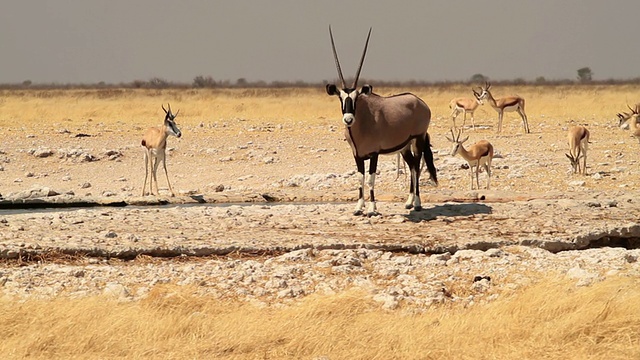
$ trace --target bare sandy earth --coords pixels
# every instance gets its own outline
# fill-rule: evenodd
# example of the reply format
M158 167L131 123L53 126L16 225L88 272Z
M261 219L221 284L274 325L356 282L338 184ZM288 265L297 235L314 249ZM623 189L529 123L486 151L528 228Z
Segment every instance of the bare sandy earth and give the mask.
M118 296L133 297L146 293L133 291L160 282L193 283L220 295L286 299L327 290L323 285L327 267L336 283L328 286L332 292L353 286L353 275L374 288L373 294L386 294L381 302L390 307L401 298L423 299L426 304L442 295L443 284L462 283L467 288L476 274L493 274L493 283L501 279L500 289L540 271L560 271L581 281L605 276L638 274L637 249L640 237L640 203L636 189L640 169L627 150L639 144L624 139L624 152L615 149L621 142L619 133L593 141L588 176L572 175L564 155L564 134L542 136L545 126L532 126L532 134L522 135L516 121L499 136L484 128L471 135L476 140L490 135L497 150L491 190L469 190L469 173L460 157L451 157L444 135L446 125L434 125L434 150L440 183L437 188L422 179L423 212L404 209L408 177L397 173L395 156L381 158L376 186L380 217L352 216L359 181L352 158L339 126L249 124L241 120L184 126L182 139L169 138L168 172L177 196L170 198L164 175L159 171L160 197L140 197L144 175L139 129L94 128L50 128L4 131L0 149L3 205L24 203L30 189L35 198L50 190L48 201L126 203L127 207L98 207L48 210L0 209L0 257L7 259L0 269L0 278L7 295L93 294L103 292L118 284ZM149 262L140 258L181 256L216 257L206 263L197 260L186 270L176 271L171 262ZM430 289L422 294L418 288L398 292L396 288L404 281L398 274L410 275ZM274 261L299 270L288 270L284 283L272 283L280 278ZM54 253L76 255L69 265L56 265ZM167 204L162 206L135 206L159 200ZM466 250L482 250L472 256L463 255ZM620 131L608 125L602 125L603 131ZM113 258L138 260L120 263ZM304 274L316 274L306 283ZM436 278L424 281L425 272ZM601 258L593 264L586 258ZM25 260L26 268L15 265Z

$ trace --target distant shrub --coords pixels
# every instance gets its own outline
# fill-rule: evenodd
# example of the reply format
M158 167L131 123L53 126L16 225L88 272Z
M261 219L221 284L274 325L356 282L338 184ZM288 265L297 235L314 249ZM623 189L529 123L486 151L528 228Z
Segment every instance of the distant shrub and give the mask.
M470 79L470 82L475 83L483 83L489 80L490 79L482 74L478 73L473 75L472 75Z
M218 84L216 82L211 76L196 76L193 80L192 86L195 88L212 88L217 87Z
M134 80L131 84L132 87L137 89L142 88L144 87L145 83L143 80Z
M593 77L593 73L591 69L588 67L584 67L577 70L578 78L579 81L583 83L587 82L591 82Z
M147 84L149 88L160 89L169 87L169 82L161 78L159 78L155 77L155 78L150 79Z

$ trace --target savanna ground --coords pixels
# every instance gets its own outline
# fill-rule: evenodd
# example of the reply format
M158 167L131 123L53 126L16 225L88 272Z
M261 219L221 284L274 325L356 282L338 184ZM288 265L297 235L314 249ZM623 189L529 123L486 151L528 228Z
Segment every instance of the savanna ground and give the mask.
M122 303L100 297L13 300L5 296L0 304L0 335L4 340L0 349L6 357L61 358L365 358L560 358L567 359L608 358L636 358L640 357L638 283L637 277L610 278L583 288L559 280L557 272L537 273L538 280L528 286L505 292L496 301L471 307L450 303L415 313L409 309L385 310L355 289L333 295L311 295L292 305L262 308L236 299L220 299L198 295L190 286L157 286L142 300ZM356 169L343 135L338 100L327 96L323 89L135 90L4 90L0 99L0 145L2 164L0 192L4 196L40 185L81 196L110 194L127 199L141 195L144 172L140 139L145 128L160 125L164 115L160 106L170 102L184 136L169 139L168 170L177 198L169 199L163 173L158 173L162 198L179 202L193 195L211 196L219 192L231 199L258 198L265 193L287 201L354 201L356 194L357 179L338 183L325 174L349 174ZM499 155L487 198L498 197L502 200L542 197L565 198L635 194L640 174L637 158L640 143L619 127L614 115L640 99L640 91L633 85L548 86L492 87L495 97L516 93L525 98L531 134L523 134L521 120L513 113L505 115L502 134L494 134L498 114L486 104L475 115L476 130L467 129L470 144L481 139L490 140ZM427 102L433 111L430 129L440 180L438 189L423 183L423 205L428 209L429 203L477 196L469 193L468 170L447 167L449 143L444 139L451 126L449 99L472 94L467 86L409 89ZM586 125L591 132L587 177L570 174L566 153L566 128L573 124ZM395 179L395 157L382 158L376 188L381 213L405 199L406 178ZM97 156L100 160L83 162L54 155L38 159L29 152L35 149L81 149ZM163 232L166 224L152 221L138 225L140 231ZM373 88L380 96L404 91L408 89ZM302 179L320 174L322 181L306 186ZM11 232L4 232L3 244L16 240ZM104 153L115 149L120 155L111 161ZM363 228L354 226L352 236L362 236ZM626 219L636 223L637 208ZM26 234L16 238L29 243L28 225ZM14 214L0 214L10 223ZM8 260L2 267L20 266ZM428 222L419 230L428 233ZM260 233L260 228L244 230Z

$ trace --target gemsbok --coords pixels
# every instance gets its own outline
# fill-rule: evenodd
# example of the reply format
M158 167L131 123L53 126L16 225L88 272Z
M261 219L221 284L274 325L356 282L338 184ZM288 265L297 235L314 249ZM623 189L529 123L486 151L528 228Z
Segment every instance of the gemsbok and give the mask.
M524 128L525 133L530 133L527 116L525 112L525 99L517 95L509 96L496 99L493 96L490 91L491 84L486 83L480 95L475 97L479 100L487 100L490 105L498 112L499 118L497 132L500 133L502 128L503 113L515 111L522 117Z
M568 130L568 135L569 153L564 155L570 160L574 175L577 172L586 176L586 166L587 154L590 132L583 126L571 126ZM580 165L580 159L583 159L582 164L582 168Z
M159 190L157 180L157 169L160 162L162 163L172 198L175 194L171 186L168 176L166 165L166 155L167 137L170 135L180 138L182 133L175 123L175 118L178 114L179 110L173 115L169 104L167 111L162 104L162 108L165 112L164 126L158 127L154 127L147 129L140 144L144 147L145 177L142 193L142 197L146 195L146 186L149 170L151 170L152 179L149 181L150 189L150 194L154 196L153 189L153 183L155 183L156 190L159 195Z
M361 89L357 89L358 80L365 57L371 33L370 28L353 84L347 87L339 62L331 29L329 28L332 48L336 67L341 83L341 89L334 84L326 84L327 95L336 96L340 99L345 137L351 148L361 180L358 199L353 215L362 215L364 210L365 160L369 160L369 174L370 202L366 216L378 215L374 191L378 158L380 154L391 154L399 152L411 171L410 192L404 207L418 211L422 210L419 187L421 161L423 156L432 181L437 185L437 176L430 144L430 138L427 132L431 116L431 110L424 101L410 93L406 93L385 97L373 93L371 85L365 84Z
M486 189L490 189L491 168L491 164L494 154L493 145L485 140L480 140L466 150L462 144L468 140L469 136L466 136L463 140L459 140L463 130L458 130L457 135L453 133L455 132L451 129L452 138L445 136L447 140L453 143L451 152L451 156L459 154L466 160L469 166L471 179L471 190L474 190L474 174L475 177L477 189L479 189L479 170L482 165L487 173L487 182Z
M632 112L630 117L626 120L621 120L620 125L621 127L625 122L629 124L632 135L634 137L640 142L640 127L637 123L640 116L639 114L640 110L637 106L634 110L628 105L627 104L628 107Z
M479 99L480 94L475 91L475 89L472 89L474 95L474 99L468 98L455 98L450 101L449 106L452 111L450 117L452 118L453 126L456 129L456 120L457 116L461 113L463 114L463 123L462 127L464 127L466 120L466 115L470 114L472 122L472 129L475 129L474 112L480 105L483 105L483 100Z

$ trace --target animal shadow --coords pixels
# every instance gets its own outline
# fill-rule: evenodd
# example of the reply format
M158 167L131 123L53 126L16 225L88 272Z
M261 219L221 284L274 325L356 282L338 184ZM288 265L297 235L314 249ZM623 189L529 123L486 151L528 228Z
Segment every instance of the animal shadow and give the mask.
M449 204L437 205L431 208L425 208L421 211L410 211L410 213L405 215L408 220L413 222L417 222L433 220L440 216L450 217L467 216L478 214L492 214L492 208L486 204L480 203L455 203L453 204Z

